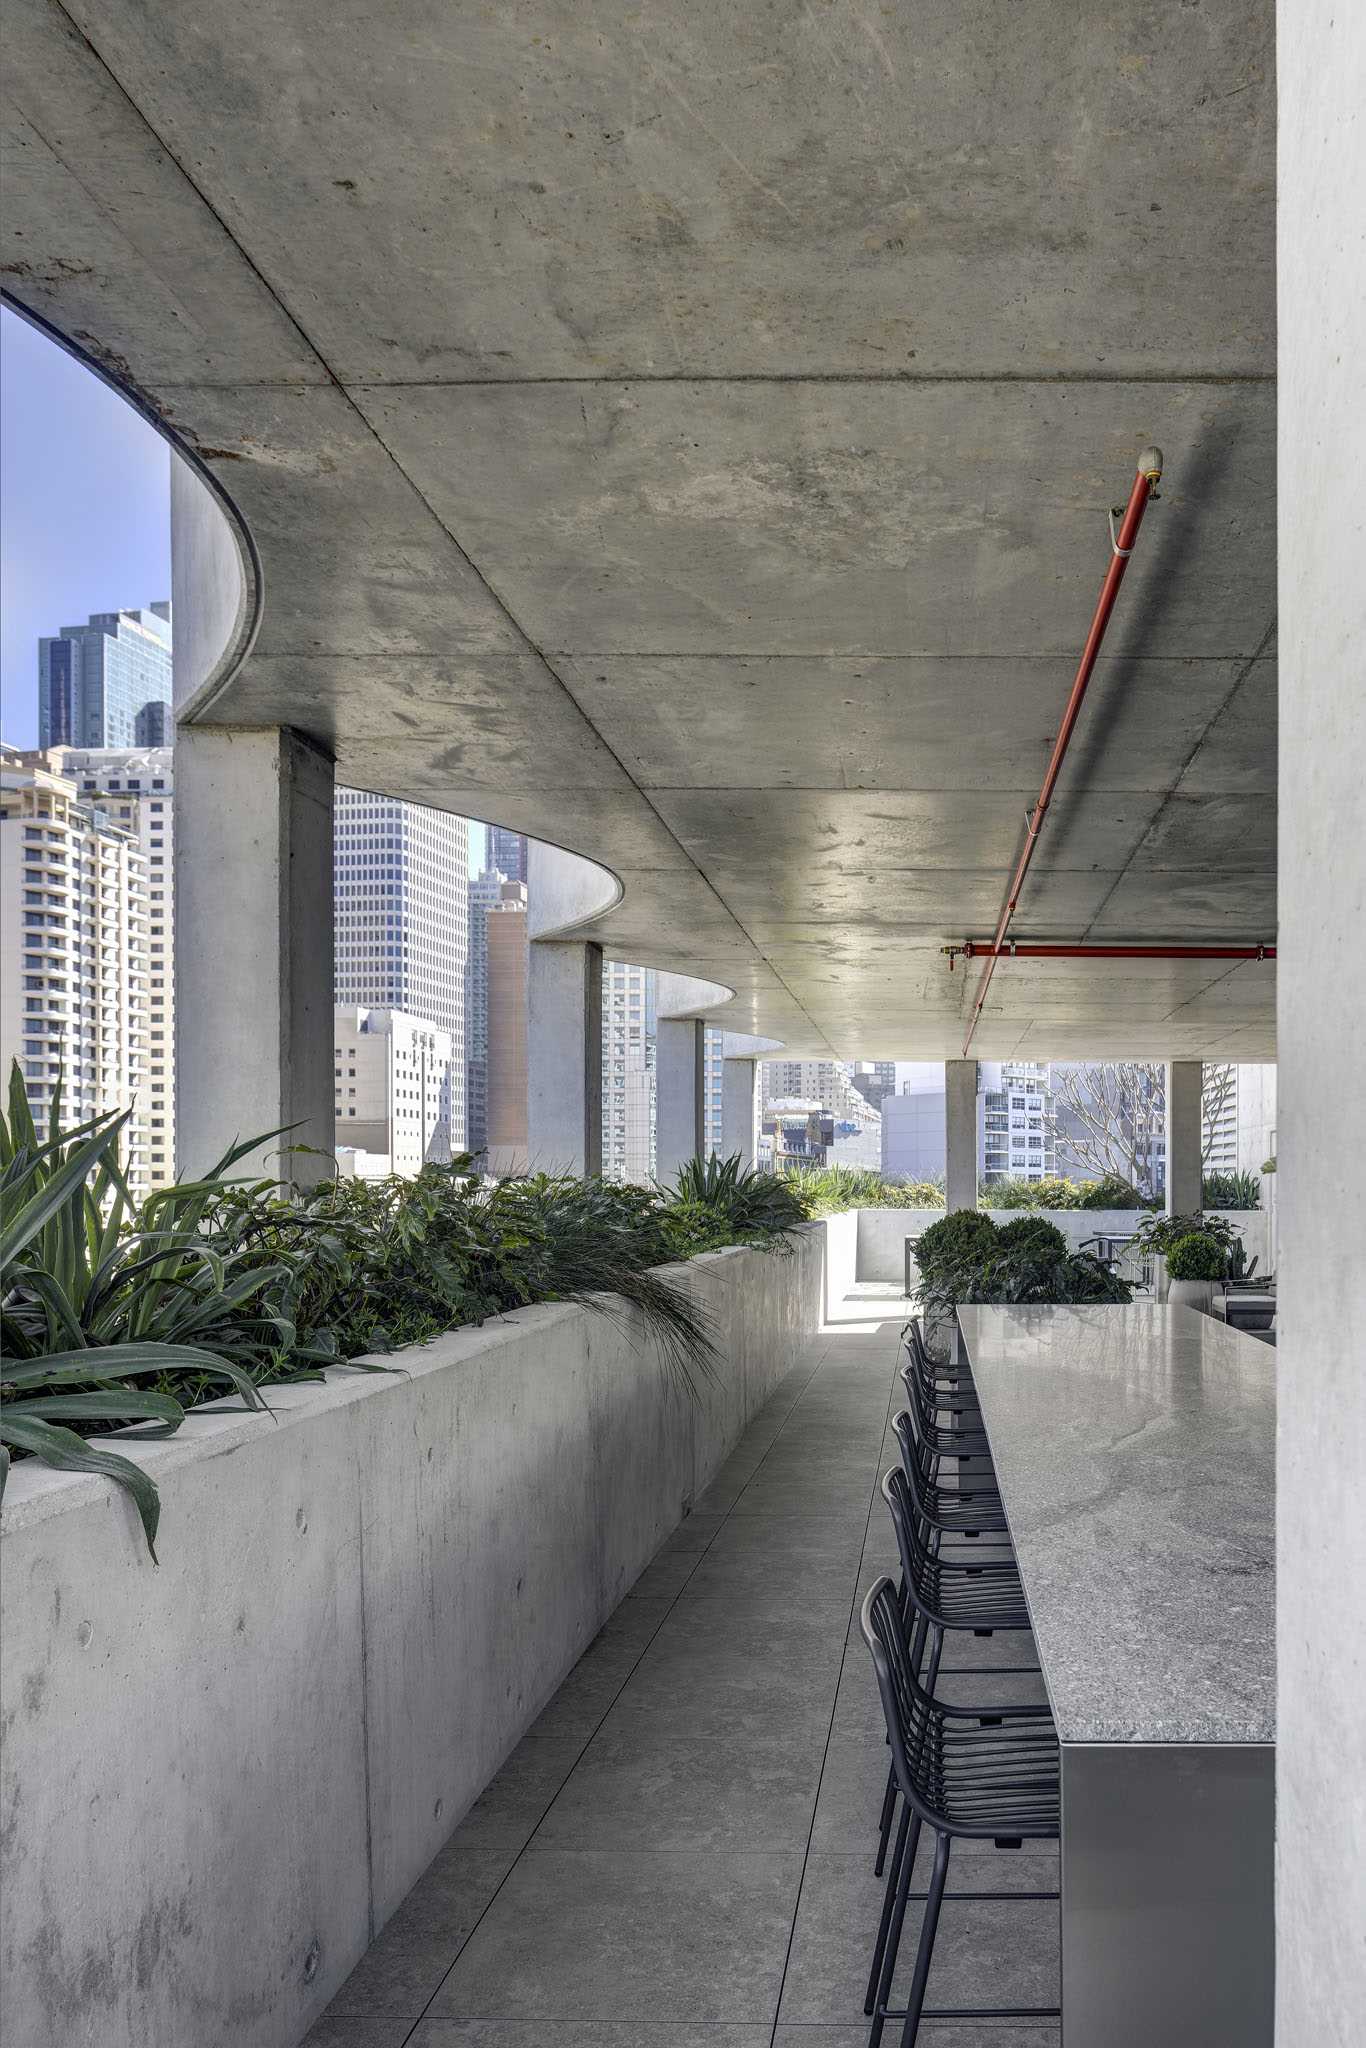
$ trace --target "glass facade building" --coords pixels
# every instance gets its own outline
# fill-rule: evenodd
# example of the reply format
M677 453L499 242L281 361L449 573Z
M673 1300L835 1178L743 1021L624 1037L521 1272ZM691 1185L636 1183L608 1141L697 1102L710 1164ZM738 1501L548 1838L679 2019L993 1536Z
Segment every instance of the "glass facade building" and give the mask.
M60 633L39 640L39 735L41 749L59 746L102 749L142 749L168 745L172 736L172 645L171 606L168 600L145 608L91 615L84 625L63 627Z

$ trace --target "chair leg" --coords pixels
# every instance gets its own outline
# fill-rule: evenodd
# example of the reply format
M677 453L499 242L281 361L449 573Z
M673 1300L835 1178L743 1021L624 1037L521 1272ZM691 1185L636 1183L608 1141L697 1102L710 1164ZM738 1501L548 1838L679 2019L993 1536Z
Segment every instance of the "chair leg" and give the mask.
M938 1919L946 1882L950 1848L950 1836L938 1833L933 1871L926 1901L914 1972L901 2039L900 2048L915 2048L936 1936Z
M864 2008L866 2014L873 2015L888 1931L892 1916L895 1896L900 1880L912 1814L909 1808L903 1807L884 1893L883 1905L871 1963Z
M885 2023L885 2012L892 1985L921 1829L920 1816L915 1814L894 1886L889 1882L889 1896L893 1896L893 1905L885 1937L875 1996L873 2024L870 2032L868 2048L879 2048Z
M895 1807L897 1789L894 1765L890 1765L880 1819L879 1844L874 1875L882 1877Z

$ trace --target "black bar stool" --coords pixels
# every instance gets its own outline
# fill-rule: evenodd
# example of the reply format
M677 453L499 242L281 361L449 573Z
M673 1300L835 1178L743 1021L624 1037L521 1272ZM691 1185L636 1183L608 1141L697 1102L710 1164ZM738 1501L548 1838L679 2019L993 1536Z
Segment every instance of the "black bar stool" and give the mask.
M872 1655L892 1753L892 1769L904 1803L887 1882L864 2008L873 2021L868 2048L878 2048L887 2018L902 2018L901 2048L914 2048L922 2017L960 2020L984 2018L1049 2019L1060 2017L1058 2008L928 2008L924 2004L941 1906L945 1896L996 1900L1055 1899L1058 1892L948 1894L946 1888L951 1842L958 1837L990 1838L1004 1846L1058 1838L1060 1825L1059 1751L1047 1709L1002 1706L983 1717L977 1710L938 1703L918 1682L905 1629L904 1607L891 1578L883 1576L862 1603L861 1628ZM888 2006L921 1829L927 1825L936 1834L933 1871L926 1897L911 1989L904 2012Z

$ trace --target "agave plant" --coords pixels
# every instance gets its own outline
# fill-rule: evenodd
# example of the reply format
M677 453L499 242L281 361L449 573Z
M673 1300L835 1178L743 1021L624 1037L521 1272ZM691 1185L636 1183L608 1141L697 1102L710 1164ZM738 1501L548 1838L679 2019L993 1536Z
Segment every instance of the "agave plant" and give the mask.
M738 1154L723 1159L713 1155L689 1159L680 1170L674 1188L663 1190L667 1203L715 1218L720 1231L719 1242L763 1242L768 1248L788 1250L784 1235L811 1216L811 1206L796 1180L752 1167L744 1168Z
M98 1431L143 1420L138 1437L169 1435L184 1421L185 1407L167 1388L130 1382L190 1372L206 1384L227 1382L252 1407L264 1407L249 1373L229 1356L190 1340L211 1331L256 1290L229 1278L211 1257L204 1269L219 1282L216 1296L178 1279L187 1259L196 1266L203 1248L175 1244L181 1232L126 1227L133 1204L117 1160L117 1143L128 1114L109 1114L62 1133L60 1087L53 1092L49 1137L39 1139L16 1063L11 1074L8 1115L0 1120L0 1493L15 1449L60 1470L99 1472L117 1481L133 1497L152 1556L160 1507L155 1485L141 1468L71 1427L73 1422Z

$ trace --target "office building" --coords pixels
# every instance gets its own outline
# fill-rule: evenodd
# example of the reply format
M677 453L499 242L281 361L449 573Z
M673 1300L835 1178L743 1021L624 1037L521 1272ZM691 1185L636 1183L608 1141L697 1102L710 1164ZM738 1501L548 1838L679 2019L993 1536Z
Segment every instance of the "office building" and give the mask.
M42 749L63 745L119 749L161 747L170 743L172 732L172 643L170 602L159 602L149 607L92 614L84 625L63 627L60 633L39 640L39 742Z
M510 879L526 883L528 879L527 835L490 825L487 829L488 847L486 867L500 872Z
M174 843L173 752L169 746L140 751L66 748L58 752L62 770L86 800L97 801L111 819L132 835L142 852L147 869L147 1040L148 1182L154 1188L174 1179L176 1168L175 1117Z
M870 1061L858 1060L852 1063L852 1086L862 1095L872 1108L880 1113L885 1098L896 1091L896 1063L892 1061Z
M810 1100L838 1121L861 1129L869 1116L870 1106L867 1098L855 1084L853 1066L848 1062L832 1060L779 1060L762 1062L760 1068L760 1098L763 1108L776 1101Z
M1259 1173L1267 1160L1275 1155L1277 1118L1277 1070L1275 1064L1234 1064L1205 1067L1206 1111L1204 1122L1204 1170L1208 1173Z
M340 786L336 791L334 851L336 961L334 998L339 1005L397 1011L427 1021L451 1038L454 1059L450 1132L452 1148L461 1151L466 1145L465 1000L468 912L468 828L464 819L442 811Z
M469 882L464 1014L466 1087L465 1147L473 1154L482 1154L487 1144L488 977L487 914L501 900L507 877L491 867Z
M704 1095L703 1118L703 1154L720 1156L724 1154L722 1113L722 1100L724 1065L723 1057L724 1033L723 1028L707 1025L704 1034Z
M381 1174L416 1175L426 1163L447 1163L451 1157L450 1124L454 1066L451 1035L426 1020L392 1009L337 1005L334 1012L334 1072L337 1156L340 1167L366 1177Z
M527 1164L527 1023L529 950L526 885L509 879L486 913L487 980L487 1121L486 1160L491 1171L502 1173L524 1170Z
M58 755L0 749L0 1061L6 1074L17 1059L34 1119L45 1129L52 1090L61 1082L64 1124L69 1127L111 1111L130 1111L120 1144L123 1164L132 1192L143 1197L152 1186L148 1076L149 1028L148 865L137 834L114 820L101 802L81 796L75 781L61 772Z
M946 1093L941 1078L937 1087L926 1078L884 1097L881 1109L881 1171L887 1180L943 1180L946 1172Z

